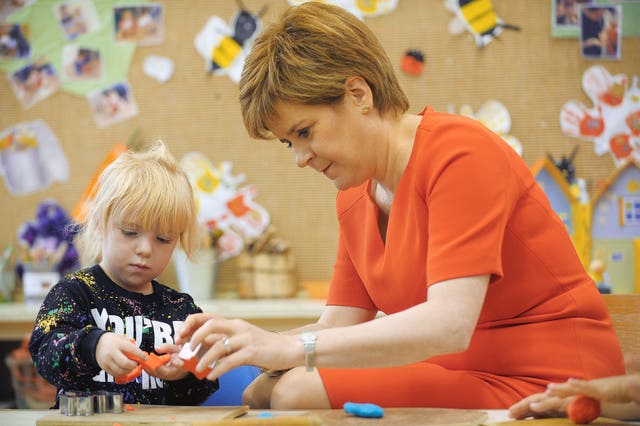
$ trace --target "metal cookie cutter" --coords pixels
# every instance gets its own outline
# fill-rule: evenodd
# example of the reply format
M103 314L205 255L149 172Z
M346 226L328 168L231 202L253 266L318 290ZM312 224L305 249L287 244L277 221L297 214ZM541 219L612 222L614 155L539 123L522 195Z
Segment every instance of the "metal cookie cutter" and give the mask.
M68 416L86 416L93 415L93 395L87 392L75 391L68 391L60 395L59 401L61 414Z
M60 407L60 413L67 416L89 416L95 413L123 413L123 394L105 391L98 391L94 393L75 391L67 391L62 394L59 399Z
M98 391L93 394L94 398L94 413L123 413L123 395L119 393L110 392L106 391Z

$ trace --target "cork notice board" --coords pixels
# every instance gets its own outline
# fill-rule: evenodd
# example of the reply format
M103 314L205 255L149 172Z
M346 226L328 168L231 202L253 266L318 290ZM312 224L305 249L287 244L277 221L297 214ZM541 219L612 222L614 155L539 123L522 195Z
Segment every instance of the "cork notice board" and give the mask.
M17 197L0 184L1 221L0 226L0 248L15 241L16 232L21 223L33 217L37 204L45 198L53 198L71 211L94 172L114 143L126 141L138 129L145 141L163 139L178 159L188 151L202 151L214 164L224 160L232 161L234 173L245 173L247 183L255 184L260 192L256 200L269 211L280 236L290 242L297 259L298 281L330 279L337 241L337 224L334 213L335 189L330 182L312 171L296 167L292 153L276 142L250 140L243 127L237 102L237 85L228 78L206 75L203 59L194 48L194 38L211 15L217 15L228 23L238 9L236 2L217 0L165 0L165 42L155 46L140 46L136 48L127 77L137 101L140 114L134 118L102 129L97 129L85 98L60 91L29 109L23 111L5 78L0 79L0 130L23 121L44 119L58 137L69 162L70 176L68 182L56 182L45 190ZM468 103L475 111L487 100L496 99L508 107L512 120L511 134L519 138L524 147L524 159L530 165L549 152L556 158L569 153L576 144L581 145L575 163L578 177L586 179L590 194L594 195L598 183L613 173L613 161L608 155L596 156L591 143L568 137L560 130L559 115L561 106L572 98L592 107L581 85L582 72L598 62L612 74L640 75L640 38L622 38L622 61L597 61L582 59L577 39L552 38L550 25L551 7L549 0L493 0L494 8L503 20L521 27L521 31L507 31L483 49L478 49L468 33L451 36L446 27L453 16L440 1L400 0L394 13L364 20L380 38L399 74L401 82L409 96L412 112L418 112L428 103L438 110L458 109ZM142 65L148 54L170 57L177 66L169 82L161 84L143 73ZM418 77L404 74L399 70L400 57L410 48L422 50L427 58L424 72ZM243 5L254 14L266 6L263 21L272 21L287 4L285 0L244 0ZM219 275L219 290L234 289L237 270L234 260L221 264ZM175 286L175 273L171 265L160 280Z

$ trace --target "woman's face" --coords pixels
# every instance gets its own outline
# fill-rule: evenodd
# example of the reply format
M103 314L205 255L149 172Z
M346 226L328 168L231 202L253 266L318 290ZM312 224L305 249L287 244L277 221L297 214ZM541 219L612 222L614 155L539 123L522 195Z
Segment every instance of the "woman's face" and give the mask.
M282 142L294 150L296 162L299 167L310 167L326 176L340 190L358 186L374 175L374 156L372 136L368 130L375 114L371 111L367 114L363 114L362 106L347 96L343 101L335 105L305 105L283 102L277 103L277 116L269 124L269 130Z

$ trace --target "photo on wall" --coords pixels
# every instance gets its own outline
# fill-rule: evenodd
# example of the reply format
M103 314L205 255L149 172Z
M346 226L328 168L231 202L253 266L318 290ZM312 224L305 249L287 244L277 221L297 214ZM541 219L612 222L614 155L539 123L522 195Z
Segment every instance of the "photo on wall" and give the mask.
M35 0L0 0L0 22L4 22L7 17L19 11L30 6L37 1Z
M621 60L621 35L620 24L622 16L622 9L620 5L590 5L581 7L580 12L580 47L584 57L590 59L600 59Z
M103 67L100 50L74 45L65 45L62 52L62 80L65 82L90 81L100 81L102 77Z
M54 5L53 10L59 24L66 40L71 41L84 34L95 31L100 27L97 12L93 3L91 0L73 0Z
M579 21L579 11L580 5L589 4L593 3L593 0L553 0L552 9L552 22L555 27L569 28L578 29Z
M92 110L96 124L99 128L103 128L115 123L120 122L138 115L138 109L137 104L133 96L130 85L126 82L119 82L105 89L98 89L86 95Z
M24 59L28 58L31 53L31 46L29 40L29 27L27 24L13 23L2 23L0 26L0 61L8 61Z
M151 3L131 6L114 7L113 11L114 17L114 33L116 42L131 42L140 45L153 45L162 44L164 37L164 16L163 5Z
M39 60L29 64L8 75L9 80L14 93L24 109L27 109L56 92L60 87L60 80L56 71L52 64L44 57Z

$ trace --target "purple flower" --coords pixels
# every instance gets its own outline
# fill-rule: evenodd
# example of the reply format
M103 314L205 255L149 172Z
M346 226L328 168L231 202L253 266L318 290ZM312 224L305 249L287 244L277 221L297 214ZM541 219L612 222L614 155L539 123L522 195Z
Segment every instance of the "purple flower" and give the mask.
M23 223L19 230L18 235L19 240L26 243L29 247L33 246L33 245L38 234L38 230L34 222L30 221L26 221L28 222Z
M58 203L52 200L45 200L38 205L35 220L25 222L20 228L18 234L18 239L28 249L22 262L18 261L16 267L17 274L21 277L24 270L24 262L30 262L36 260L45 260L50 259L63 241L67 243L67 248L62 257L55 266L57 270L63 274L75 270L79 266L77 250L73 246L73 240L78 230L78 226Z
M40 203L36 215L36 220L40 235L45 236L54 236L59 239L63 239L65 226L70 222L70 219L62 208L54 201L50 200L47 200Z

